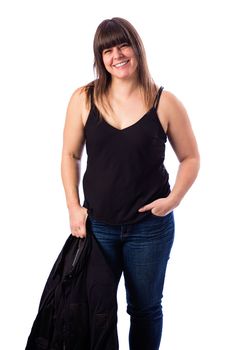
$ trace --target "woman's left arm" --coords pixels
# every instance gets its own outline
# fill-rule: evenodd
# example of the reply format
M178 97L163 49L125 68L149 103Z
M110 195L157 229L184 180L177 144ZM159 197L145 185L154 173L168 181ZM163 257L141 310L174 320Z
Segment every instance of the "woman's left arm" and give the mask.
M163 101L163 107L164 120L166 125L168 138L175 152L180 163L177 174L175 183L168 197L158 199L150 203L139 209L140 212L144 211L151 210L154 215L163 216L170 212L177 207L186 193L192 185L196 178L199 170L200 159L197 144L191 125L186 109L183 105L172 93L165 91Z

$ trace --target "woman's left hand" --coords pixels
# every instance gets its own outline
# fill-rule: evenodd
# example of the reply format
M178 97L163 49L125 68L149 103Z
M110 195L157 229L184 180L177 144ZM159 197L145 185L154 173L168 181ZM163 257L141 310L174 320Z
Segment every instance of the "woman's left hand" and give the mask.
M172 198L167 197L165 198L161 198L154 201L150 203L139 209L137 210L140 212L151 211L154 215L159 216L164 216L171 212L177 205L175 205L171 199Z

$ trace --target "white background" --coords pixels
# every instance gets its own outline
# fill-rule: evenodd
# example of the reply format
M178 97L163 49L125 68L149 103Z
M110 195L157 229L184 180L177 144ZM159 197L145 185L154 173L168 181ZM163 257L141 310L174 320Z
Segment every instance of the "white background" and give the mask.
M182 101L188 112L198 141L202 160L200 174L195 184L175 212L176 224L176 237L167 272L163 303L165 316L161 350L226 350L225 329L225 239L225 178L224 174L225 144L225 53L223 49L225 45L224 30L225 14L223 10L223 1L189 1L179 0L137 1L80 1L64 0L15 1L9 0L0 3L0 119L0 157L1 171L0 192L1 210L0 214L1 244L0 264L1 272L0 307L1 329L0 347L5 350L17 350L24 349L29 332L37 311L40 296L51 267L70 232L68 216L60 172L63 125L68 101L74 89L94 79L92 66L93 62L92 41L97 25L104 19L118 16L128 18L140 34L146 48L150 70L156 83L171 91ZM122 279L119 291L119 326L120 349L127 350L128 318ZM173 181L177 167L177 161L168 144L166 165ZM84 152L83 171L85 162Z

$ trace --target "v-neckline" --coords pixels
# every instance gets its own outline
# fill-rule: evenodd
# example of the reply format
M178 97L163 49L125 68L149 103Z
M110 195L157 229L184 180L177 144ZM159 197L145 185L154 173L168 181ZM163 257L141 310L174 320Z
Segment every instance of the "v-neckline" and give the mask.
M135 126L145 119L149 114L150 113L156 108L153 105L145 114L134 123L128 126L121 129L118 128L112 125L108 122L106 120L102 115L102 120L105 124L107 126L119 132L122 132L127 130L128 129L133 128L131 127ZM96 105L94 103L94 106L98 113L99 113L99 111Z

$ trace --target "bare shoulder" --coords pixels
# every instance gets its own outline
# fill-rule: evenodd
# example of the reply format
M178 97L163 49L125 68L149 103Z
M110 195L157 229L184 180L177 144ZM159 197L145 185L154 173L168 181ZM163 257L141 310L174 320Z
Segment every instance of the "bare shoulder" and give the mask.
M171 125L175 123L177 124L181 122L184 123L188 122L188 115L185 107L182 102L175 94L170 91L164 89L162 92L158 108L158 113L160 121L162 124L165 131L166 132L168 132Z
M90 107L89 102L87 96L87 89L86 89L83 87L79 87L73 92L70 98L68 105L68 111L69 109L74 117L79 118L80 118L83 125L84 126L86 122L86 118L87 119Z
M169 122L173 119L176 118L180 117L183 118L188 115L185 107L182 102L175 94L168 90L163 90L161 100L161 108Z
M167 132L170 142L178 157L178 159L182 160L189 155L190 156L198 157L198 149L195 137L189 117L186 109L180 99L171 92L169 91L164 91L162 98L161 105L159 104L163 115L167 121Z
M63 152L67 154L71 154L78 159L80 159L85 141L84 134L84 124L83 119L85 114L86 108L86 94L84 88L77 88L72 94L69 101L67 109L64 128L63 135Z

